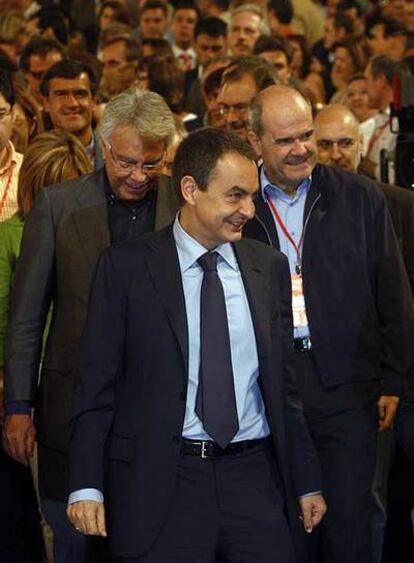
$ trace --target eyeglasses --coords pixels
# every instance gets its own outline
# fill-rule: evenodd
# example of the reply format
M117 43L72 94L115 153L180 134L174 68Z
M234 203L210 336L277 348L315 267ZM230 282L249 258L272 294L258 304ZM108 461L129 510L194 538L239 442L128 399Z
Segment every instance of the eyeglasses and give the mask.
M249 110L249 106L248 104L238 103L240 104L230 105L232 106L221 105L218 110L219 114L223 116L227 116L230 112L232 112L239 116L242 115L246 114Z
M345 138L340 138L336 140L321 139L317 140L317 147L323 150L328 150L332 149L334 145L341 149L349 149L354 146L356 141L352 138L344 137Z
M160 158L156 161L151 163L144 163L132 162L119 157L115 155L112 149L111 145L107 144L112 160L126 173L131 174L136 169L138 169L145 174L157 173L161 171L163 167L165 158L165 153L162 154Z
M12 112L12 108L10 108L7 110L4 108L0 108L0 122L4 121L8 117L10 116Z

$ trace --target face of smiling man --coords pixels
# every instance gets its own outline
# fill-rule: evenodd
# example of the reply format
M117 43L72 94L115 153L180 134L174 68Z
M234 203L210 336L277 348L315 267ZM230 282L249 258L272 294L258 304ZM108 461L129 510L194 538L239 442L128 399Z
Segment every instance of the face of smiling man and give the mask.
M316 149L312 115L310 106L300 93L290 87L278 85L267 88L259 96L262 109L261 114L261 129L260 134L249 132L249 139L257 154L262 157L266 173L271 182L289 194L294 194L297 188L304 179L310 176L316 161Z
M162 171L164 153L166 148L164 140L154 141L143 139L138 135L135 128L130 126L116 128L112 133L110 143L103 142L103 153L108 179L112 189L117 196L126 203L134 205L144 198L154 186L154 181Z

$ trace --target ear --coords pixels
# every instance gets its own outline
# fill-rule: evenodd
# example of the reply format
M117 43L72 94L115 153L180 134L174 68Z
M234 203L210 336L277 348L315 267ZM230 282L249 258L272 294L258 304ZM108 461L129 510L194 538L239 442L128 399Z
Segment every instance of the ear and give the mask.
M260 140L256 134L251 129L248 133L248 140L258 156L262 156L261 144Z
M42 95L43 108L45 112L49 113L50 106L48 100L48 98Z
M197 190L198 192L198 187L196 182L192 176L187 175L182 178L180 182L180 187L183 198L188 205L194 206L196 202L197 197L196 196Z

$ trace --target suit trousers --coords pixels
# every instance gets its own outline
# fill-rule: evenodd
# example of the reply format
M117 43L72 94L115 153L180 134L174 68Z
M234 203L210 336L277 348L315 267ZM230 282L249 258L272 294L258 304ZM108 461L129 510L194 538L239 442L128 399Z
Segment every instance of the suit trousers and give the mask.
M377 402L379 395L379 384L377 380L355 382L328 387L323 385L312 351L295 353L295 368L298 386L303 401L304 413L320 460L322 472L323 493L327 503L327 512L322 522L314 532L304 539L308 543L306 563L372 563L371 525L374 506L371 492L375 469L377 436Z
M178 469L174 494L167 518L157 538L148 553L138 558L114 558L116 563L215 563L294 563L292 543L284 511L284 503L278 482L275 464L269 446L258 445L243 453L205 459L190 455L181 455Z

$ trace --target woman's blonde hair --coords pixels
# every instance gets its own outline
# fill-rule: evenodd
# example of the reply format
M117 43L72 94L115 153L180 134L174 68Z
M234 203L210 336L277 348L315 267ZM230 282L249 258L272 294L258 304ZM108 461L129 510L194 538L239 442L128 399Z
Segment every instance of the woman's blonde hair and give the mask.
M30 144L24 156L19 175L17 196L19 216L24 220L30 212L35 198L39 191L44 187L62 182L69 179L86 174L92 171L92 167L84 148L80 141L74 135L62 130L54 130L38 135Z

